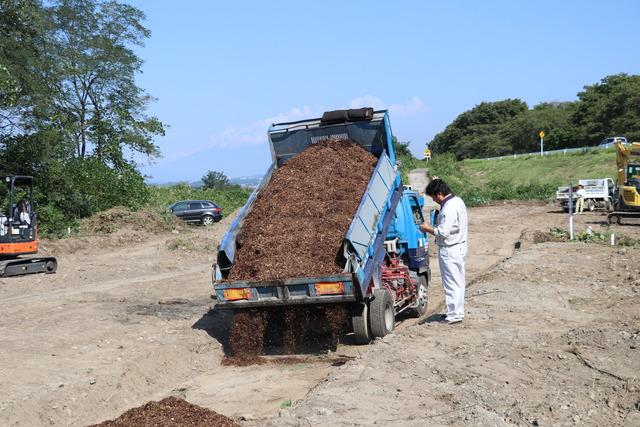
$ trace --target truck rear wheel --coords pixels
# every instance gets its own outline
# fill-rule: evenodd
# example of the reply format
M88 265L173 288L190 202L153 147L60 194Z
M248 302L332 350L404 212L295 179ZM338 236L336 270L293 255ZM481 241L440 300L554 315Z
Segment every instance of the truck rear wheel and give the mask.
M372 336L369 321L369 309L366 303L355 304L353 309L354 311L352 315L352 323L356 344L367 344L371 342Z
M379 289L374 292L374 298L369 307L370 315L370 326L373 337L383 337L394 330L395 322L395 315L393 299L390 293L385 289Z
M428 290L428 283L427 279L425 275L418 275L417 286L418 288L417 293L418 303L417 307L410 309L408 314L412 317L419 318L425 315L427 311L428 297L427 288Z

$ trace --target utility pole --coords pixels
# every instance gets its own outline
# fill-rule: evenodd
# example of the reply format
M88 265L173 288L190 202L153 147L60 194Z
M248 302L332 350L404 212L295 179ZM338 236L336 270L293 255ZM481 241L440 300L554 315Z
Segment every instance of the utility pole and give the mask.
M573 240L574 236L573 223L573 190L572 183L570 180L569 185L569 232L570 240Z

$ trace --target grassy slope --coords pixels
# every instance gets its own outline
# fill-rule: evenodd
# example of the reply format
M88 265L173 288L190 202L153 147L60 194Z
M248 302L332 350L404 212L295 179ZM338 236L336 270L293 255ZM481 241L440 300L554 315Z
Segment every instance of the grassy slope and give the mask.
M597 150L581 153L551 155L543 157L531 156L513 159L455 161L452 156L435 156L431 163L415 159L403 159L403 179L408 171L417 168L428 168L432 175L437 175L447 181L455 192L465 199L470 206L498 200L513 199L552 199L558 185L566 185L570 179L576 183L578 179L611 177L615 179L615 150Z
M466 160L462 162L463 168L467 175L480 177L484 182L491 181L500 181L509 180L516 184L547 183L556 186L566 184L570 179L574 182L580 179L609 177L615 179L616 170L615 157L615 150L596 150L585 153L577 153L564 155L534 156L512 159L488 160Z

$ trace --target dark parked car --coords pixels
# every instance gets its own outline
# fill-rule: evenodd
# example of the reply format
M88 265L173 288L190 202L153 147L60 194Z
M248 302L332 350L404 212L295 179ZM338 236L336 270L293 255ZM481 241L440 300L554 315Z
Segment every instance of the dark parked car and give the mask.
M190 200L186 201L180 201L173 204L169 208L174 215L183 220L189 222L198 222L206 226L210 225L222 219L221 208L214 202L206 200Z

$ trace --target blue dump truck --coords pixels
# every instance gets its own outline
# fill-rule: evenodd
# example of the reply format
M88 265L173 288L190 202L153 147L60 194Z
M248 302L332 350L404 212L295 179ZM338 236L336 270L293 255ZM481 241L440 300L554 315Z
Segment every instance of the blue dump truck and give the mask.
M274 124L267 130L273 162L261 183L240 211L219 245L213 281L217 309L233 310L295 305L348 304L355 338L358 343L369 343L373 338L385 336L394 329L396 315L403 313L415 317L424 316L427 306L427 288L430 278L427 236L417 227L424 221L422 209L425 200L415 192L403 186L394 150L388 112L368 109L328 111L321 118ZM258 194L267 186L274 171L294 156L313 144L331 138L348 139L356 142L379 159L351 223L345 234L342 247L344 268L340 275L289 278L281 281L229 281L225 279L233 266L237 238Z

